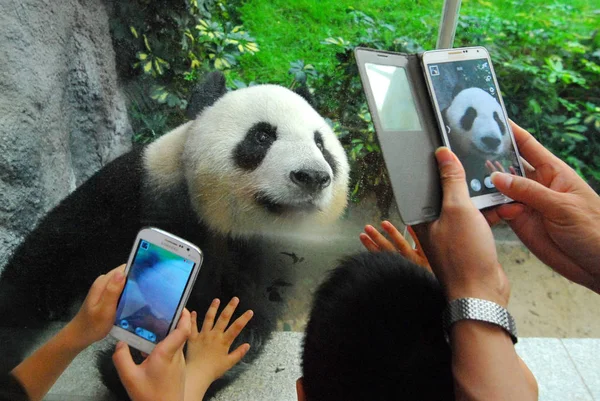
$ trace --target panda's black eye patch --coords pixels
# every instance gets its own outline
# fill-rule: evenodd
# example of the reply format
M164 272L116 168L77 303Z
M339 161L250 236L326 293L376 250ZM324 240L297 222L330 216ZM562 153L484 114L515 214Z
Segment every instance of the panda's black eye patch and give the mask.
M498 125L502 135L504 136L506 133L506 127L504 123L497 112L494 112L493 115L494 120L495 120Z
M247 170L253 170L258 167L266 155L270 147L277 138L277 128L266 122L260 122L255 124L249 129L244 138L235 148L233 156L235 162L238 167Z
M463 116L460 121L461 126L465 131L469 131L472 127L475 119L477 116L477 112L473 107L469 107L465 112Z
M337 162L328 150L325 149L323 140L322 135L319 131L314 131L314 139L315 143L321 152L322 152L323 156L332 169L333 175L335 178L337 171Z

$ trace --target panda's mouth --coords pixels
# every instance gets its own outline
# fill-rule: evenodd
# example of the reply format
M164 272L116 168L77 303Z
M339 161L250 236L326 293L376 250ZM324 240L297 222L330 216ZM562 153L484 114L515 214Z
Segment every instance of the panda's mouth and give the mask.
M502 149L498 148L491 149L488 147L484 145L473 143L471 149L486 156L496 156L502 153Z
M258 204L262 206L271 213L278 214L296 213L307 212L312 212L319 209L312 198L302 201L287 203L277 201L273 199L268 195L264 193L259 193L255 195L255 199Z

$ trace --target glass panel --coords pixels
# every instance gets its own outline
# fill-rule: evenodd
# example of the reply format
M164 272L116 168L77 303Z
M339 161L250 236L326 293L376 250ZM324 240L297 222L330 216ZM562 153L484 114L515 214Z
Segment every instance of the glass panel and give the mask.
M356 45L411 54L435 47L442 2L314 0L185 0L140 0L101 2L67 0L40 5L24 1L2 13L0 52L0 218L0 371L7 371L74 317L96 278L127 261L136 234L141 227L156 226L197 244L206 256L188 305L202 318L213 298L220 297L222 307L233 295L240 298L237 315L250 308L256 313L240 338L253 344L243 366L273 386L279 386L282 369L298 378L299 365L270 367L256 362L262 351L297 357L315 290L342 258L365 250L358 237L368 223L378 228L385 218L404 233L352 54ZM597 192L600 186L598 133L600 129L599 56L597 9L586 0L555 1L483 0L463 3L454 46L483 45L490 50L509 117L533 132L544 145L574 168ZM600 337L600 313L594 293L566 282L530 253L506 225L495 227L499 259L512 283L511 309L522 335L536 337ZM403 69L371 69L369 77L382 83L378 101L382 109L392 111L384 124L399 130L421 130ZM58 399L99 399L106 394L95 367L99 349L113 349L114 341L109 338L89 348L51 392ZM280 341L281 332L296 333L293 344L280 351L268 340ZM238 399L282 399L275 393ZM261 390L256 379L247 391ZM293 399L293 380L286 385Z

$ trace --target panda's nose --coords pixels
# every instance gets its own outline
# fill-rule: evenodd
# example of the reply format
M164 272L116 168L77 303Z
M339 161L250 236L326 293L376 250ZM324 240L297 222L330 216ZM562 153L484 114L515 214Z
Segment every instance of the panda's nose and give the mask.
M303 189L311 193L321 190L325 188L330 185L331 181L330 175L326 172L314 170L299 170L290 172L290 179L297 185Z
M481 139L483 143L488 149L493 150L497 149L501 142L501 140L495 137L487 136L488 137L484 137Z

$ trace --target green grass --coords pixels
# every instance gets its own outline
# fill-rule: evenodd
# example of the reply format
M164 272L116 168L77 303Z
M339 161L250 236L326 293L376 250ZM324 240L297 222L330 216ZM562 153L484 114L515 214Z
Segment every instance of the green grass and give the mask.
M347 13L348 7L354 7L370 16L395 26L394 36L407 36L413 38L426 49L432 49L436 43L443 1L407 0L396 1L384 0L363 0L359 2L346 0L248 0L238 9L245 28L255 37L261 49L256 55L242 58L240 69L232 75L248 81L280 83L286 85L292 82L292 78L287 72L291 61L302 59L305 63L315 65L318 70L336 63L334 47L320 43L328 37L341 37L353 41L358 37L359 29ZM572 32L588 33L599 25L599 14L595 13L592 1L580 0L549 1L539 0L462 0L461 15L491 15L510 20L531 19L542 30L552 18L569 21Z

